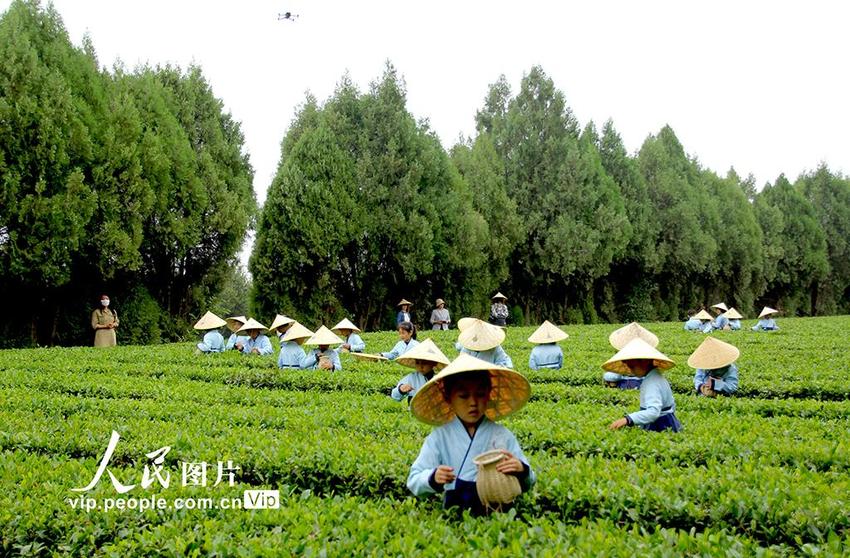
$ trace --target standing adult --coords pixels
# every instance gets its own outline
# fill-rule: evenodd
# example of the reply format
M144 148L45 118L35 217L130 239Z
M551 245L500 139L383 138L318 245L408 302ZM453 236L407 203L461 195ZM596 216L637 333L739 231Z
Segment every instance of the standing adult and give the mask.
M412 322L410 314L410 306L413 304L405 299L402 299L397 305L400 309L397 315L397 326L404 322Z
M100 305L92 312L91 321L91 325L95 332L94 343L94 347L108 347L117 345L117 340L115 330L119 324L116 310L109 308L110 298L104 293L100 298Z
M504 327L506 323L509 313L506 303L508 298L500 292L496 292L498 293L492 297L491 311L489 320L491 324Z
M439 297L435 302L436 308L432 312L430 319L433 330L448 330L451 321L449 312L445 307L445 301Z

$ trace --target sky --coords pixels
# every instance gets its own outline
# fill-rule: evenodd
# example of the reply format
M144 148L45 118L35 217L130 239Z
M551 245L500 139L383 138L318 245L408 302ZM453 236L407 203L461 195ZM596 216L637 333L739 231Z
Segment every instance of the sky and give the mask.
M612 119L629 152L637 151L647 136L669 123L686 149L704 166L722 175L733 166L741 177L753 173L759 187L783 173L791 179L826 162L832 170L850 174L850 104L848 71L850 3L837 1L627 1L561 2L443 1L422 2L298 0L195 1L53 0L74 43L79 45L84 34L89 33L102 66L110 67L119 59L129 70L140 64L199 64L217 96L242 127L255 174L254 187L260 204L276 171L281 141L307 91L322 101L328 98L346 70L363 91L381 74L388 59L406 80L409 110L419 119L427 119L447 149L463 136L474 135L474 114L482 105L489 85L504 73L515 92L523 76L534 65L540 65L561 91L581 124ZM277 14L289 11L299 16L294 22L277 20ZM5 11L11 1L0 0L0 11Z

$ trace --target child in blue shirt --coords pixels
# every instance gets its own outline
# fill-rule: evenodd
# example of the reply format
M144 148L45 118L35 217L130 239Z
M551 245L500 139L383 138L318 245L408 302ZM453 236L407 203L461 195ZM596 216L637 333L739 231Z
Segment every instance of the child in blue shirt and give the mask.
M568 334L547 320L528 338L529 342L536 344L529 357L529 367L533 370L537 370L542 368L559 370L563 364L563 353L561 349L557 344L560 341L568 338Z
M410 322L402 322L398 324L397 330L400 339L396 344L391 351L380 353L381 355L390 360L394 360L409 350L417 346L420 343L416 340L417 336L416 327Z
M434 376L435 370L440 370L450 363L448 359L431 339L427 339L395 360L398 364L416 369L414 371L401 379L391 393L391 397L397 401L407 398L409 403L419 389L423 386Z
M416 418L423 422L437 426L427 437L417 458L411 467L407 482L408 488L417 496L443 492L444 507L470 511L474 515L483 515L489 511L482 502L476 485L478 470L473 461L476 456L492 450L500 450L504 456L496 468L502 474L515 476L522 491L526 491L536 482L536 477L513 434L506 428L494 422L520 409L529 400L530 384L521 374L505 367L499 367L462 353L448 366L421 388L411 403L411 410Z
M730 395L738 389L738 369L735 363L740 354L739 348L712 337L707 337L688 359L688 365L696 369L694 380L696 394L710 397L714 397L719 394Z

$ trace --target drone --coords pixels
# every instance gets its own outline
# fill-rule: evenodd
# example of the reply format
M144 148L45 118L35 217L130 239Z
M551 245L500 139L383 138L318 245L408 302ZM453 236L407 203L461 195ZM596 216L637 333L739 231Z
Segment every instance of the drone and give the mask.
M289 21L294 22L299 16L288 11L284 13L278 13L277 20L280 21Z

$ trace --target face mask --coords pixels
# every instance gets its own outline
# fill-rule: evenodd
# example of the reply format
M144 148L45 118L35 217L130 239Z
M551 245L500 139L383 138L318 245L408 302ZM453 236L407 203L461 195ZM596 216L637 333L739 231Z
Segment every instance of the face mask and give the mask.
M109 306L109 302L111 302L107 299L103 299L105 300L101 300L101 302L102 306L107 307Z

